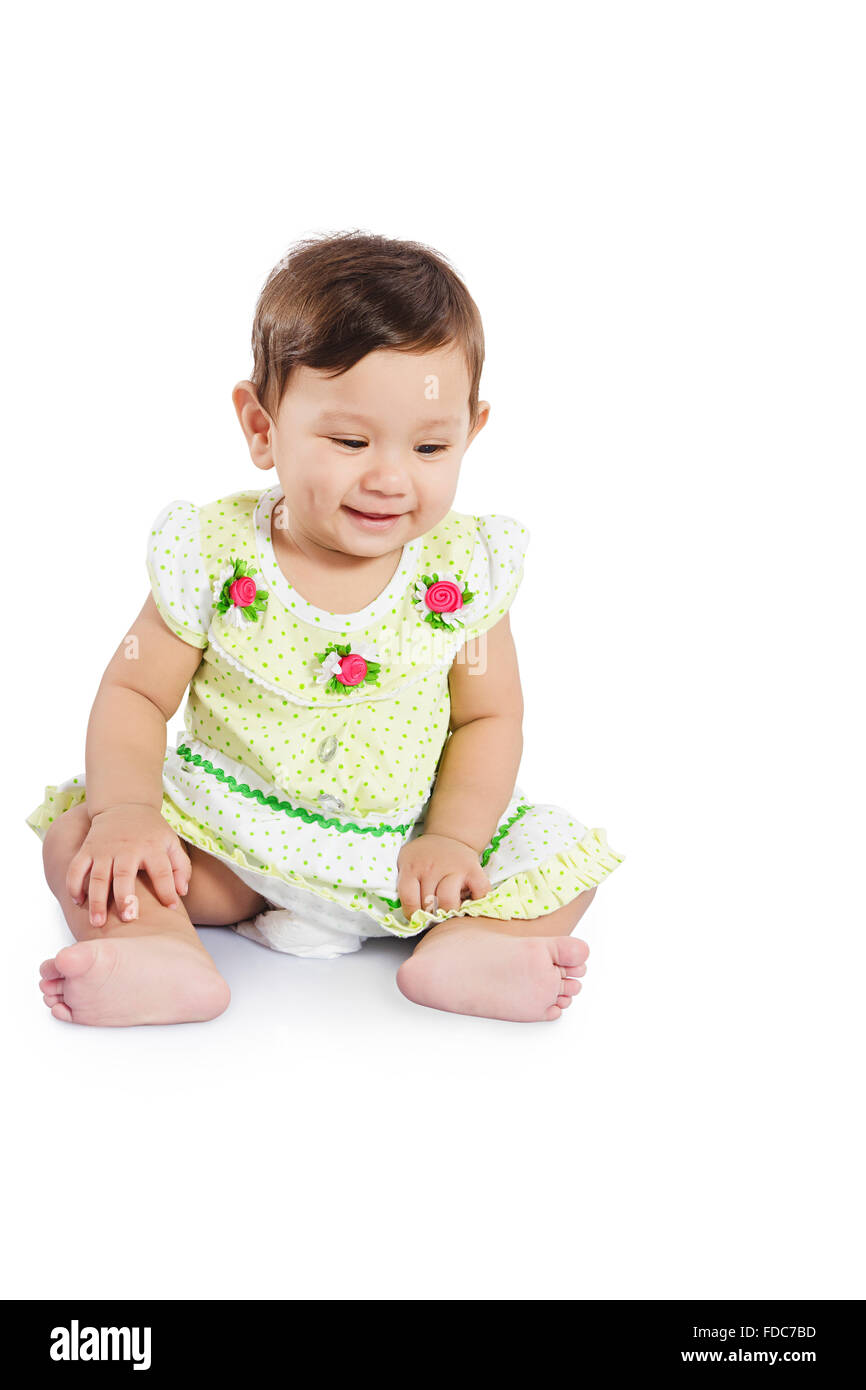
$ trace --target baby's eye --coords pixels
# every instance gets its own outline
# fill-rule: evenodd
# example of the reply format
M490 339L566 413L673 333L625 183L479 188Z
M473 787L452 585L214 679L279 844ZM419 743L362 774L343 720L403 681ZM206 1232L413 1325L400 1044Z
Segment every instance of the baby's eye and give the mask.
M366 441L354 439L346 439L334 437L329 437L331 441L348 447L354 449L366 447ZM449 446L427 444L418 446L419 453L421 450L437 452L447 449ZM432 453L425 453L424 456L432 456Z

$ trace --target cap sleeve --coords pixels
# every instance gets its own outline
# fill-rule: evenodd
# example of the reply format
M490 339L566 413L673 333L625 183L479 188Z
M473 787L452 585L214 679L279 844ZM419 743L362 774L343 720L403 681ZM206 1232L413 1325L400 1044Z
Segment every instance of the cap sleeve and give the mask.
M501 619L512 603L523 577L524 560L530 537L529 530L518 520L509 516L490 514L473 517L476 526L475 543L468 573L469 588L473 594L466 617L466 640L485 632Z
M175 499L162 509L152 523L147 546L147 568L154 601L167 626L181 639L196 647L205 648L208 644L208 631L213 614L213 603L208 570L201 553L199 510L191 501Z

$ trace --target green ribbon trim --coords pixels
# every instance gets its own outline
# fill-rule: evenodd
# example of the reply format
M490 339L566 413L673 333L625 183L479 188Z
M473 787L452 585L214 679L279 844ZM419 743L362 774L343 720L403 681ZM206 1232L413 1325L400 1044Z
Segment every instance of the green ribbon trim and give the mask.
M507 834L511 826L524 814L532 808L529 804L521 804L517 809L514 815L497 830L489 845L485 850L481 858L481 866L485 866L494 850ZM377 896L393 910L402 910L402 904L400 899L390 899L378 893Z
M288 801L281 801L273 794L267 796L259 789L252 789L245 783L238 783L236 779L197 754L193 754L188 746L180 744L175 751L186 761L200 767L227 785L230 789L273 809L281 810L290 816L299 817L307 823L315 822L326 828L334 828L341 832L354 831L358 833L368 833L380 837L387 833L404 834L413 828L414 823L403 825L359 826L352 822L343 823L333 817L327 817L303 808L293 807Z
M497 831L481 858L482 868L486 865L491 855L508 832L511 826L524 814L532 808L529 804L520 804L514 815L501 827Z
M333 817L327 817L303 808L293 807L288 801L280 801L274 794L266 796L260 789L252 789L245 783L238 783L234 775L229 775L198 754L194 754L186 744L179 744L176 751L185 761L201 768L217 778L232 790L271 808L302 819L307 823L315 822L326 828L334 828L341 832L369 833L380 837L387 833L404 834L414 828L414 823L401 826L360 826L351 822L341 822ZM528 804L520 804L513 816L498 829L479 860L483 868L491 855L516 821L532 807ZM394 910L401 908L401 902L377 895Z

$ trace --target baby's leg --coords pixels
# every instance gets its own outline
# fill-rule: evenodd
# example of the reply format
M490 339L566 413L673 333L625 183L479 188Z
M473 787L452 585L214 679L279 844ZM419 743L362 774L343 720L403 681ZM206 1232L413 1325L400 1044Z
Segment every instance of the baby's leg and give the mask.
M67 867L86 836L90 821L85 803L68 810L51 825L42 844L46 878L78 943L64 948L40 966L41 991L55 1019L106 1026L201 1021L214 1018L227 1008L231 992L192 926L191 915L215 925L219 916L218 893L223 895L224 922L235 921L261 909L262 900L223 865L198 851L190 854L192 866L189 890L184 903L173 909L160 903L144 873L137 878L138 918L123 923L111 896L104 927L90 925L88 901L77 907L66 889ZM222 880L222 871L231 875L231 882Z
M535 919L500 920L486 917L454 917L430 928L419 940L414 952L399 968L396 979L401 992L414 1002L443 1010L513 1021L552 1021L560 1017L582 986L576 976L585 975L588 944L569 935L597 892L594 887L550 913Z

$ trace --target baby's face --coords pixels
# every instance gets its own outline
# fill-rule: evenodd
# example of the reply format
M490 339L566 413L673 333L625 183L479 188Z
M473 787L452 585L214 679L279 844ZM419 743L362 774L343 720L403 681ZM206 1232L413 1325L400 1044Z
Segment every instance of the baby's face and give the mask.
M381 349L370 353L338 378L307 367L295 368L273 425L240 384L233 397L255 461L262 468L275 467L286 499L291 528L326 548L361 556L385 555L435 526L452 507L463 454L488 417L489 405L482 401L476 429L469 433L469 370L460 348L450 347L423 354Z

